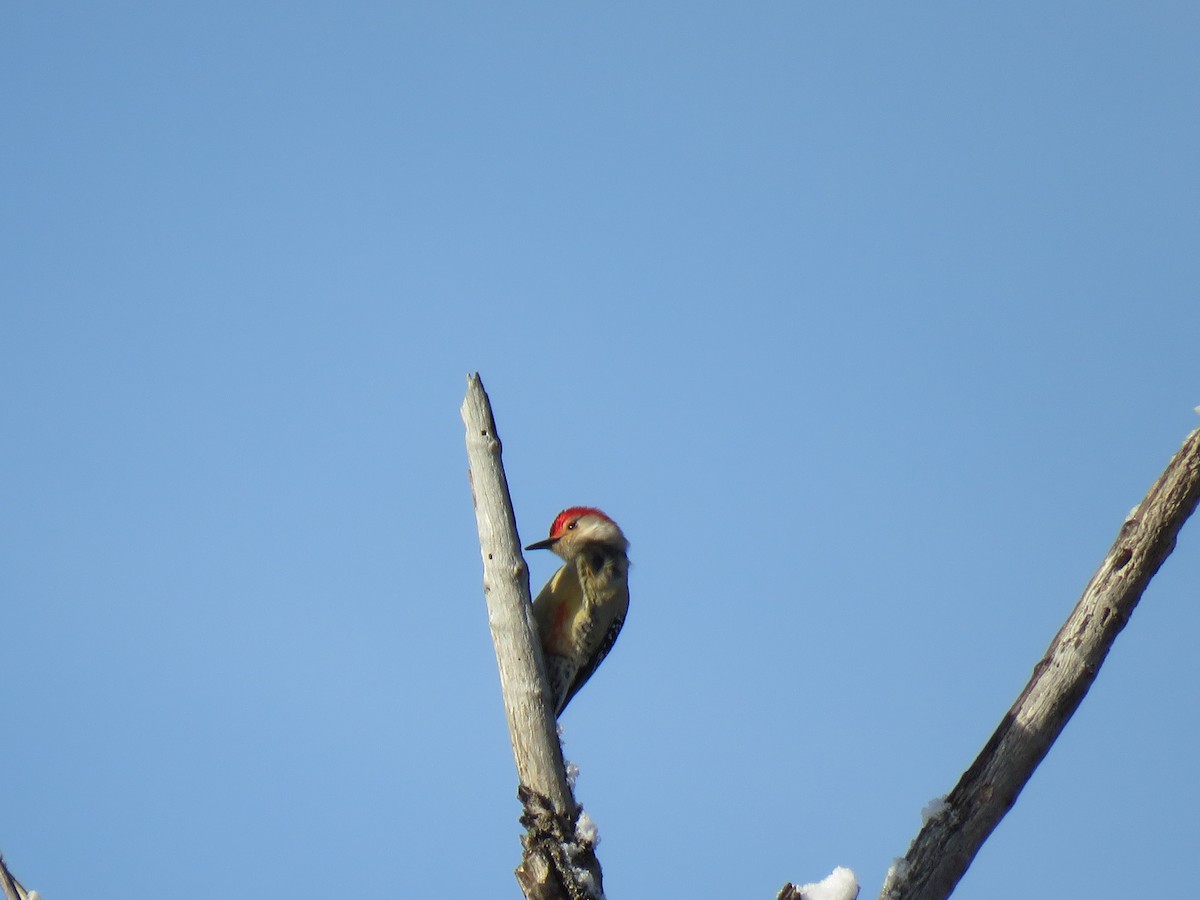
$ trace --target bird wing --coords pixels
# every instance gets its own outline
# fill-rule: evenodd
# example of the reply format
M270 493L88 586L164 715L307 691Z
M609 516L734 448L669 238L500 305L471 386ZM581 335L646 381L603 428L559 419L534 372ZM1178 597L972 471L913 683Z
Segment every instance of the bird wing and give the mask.
M624 616L616 616L612 620L596 653L589 662L578 670L567 689L563 699L556 712L556 717L562 713L570 701L589 679L596 669L609 653L616 641L624 622Z

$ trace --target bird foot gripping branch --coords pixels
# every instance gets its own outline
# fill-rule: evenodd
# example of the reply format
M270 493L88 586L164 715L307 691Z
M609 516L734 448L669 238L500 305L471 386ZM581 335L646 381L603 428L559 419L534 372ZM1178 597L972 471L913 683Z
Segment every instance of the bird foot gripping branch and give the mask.
M546 664L555 715L559 716L611 650L624 623L629 605L627 540L618 525L604 513L592 507L572 507L561 512L553 521L548 538L526 546L525 550L550 549L565 561L533 601L533 611Z

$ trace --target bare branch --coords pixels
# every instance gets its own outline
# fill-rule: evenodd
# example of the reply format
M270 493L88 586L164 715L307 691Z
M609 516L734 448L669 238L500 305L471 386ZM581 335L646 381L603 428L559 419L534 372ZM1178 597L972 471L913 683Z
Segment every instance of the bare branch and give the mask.
M38 891L27 891L15 878L8 869L2 854L0 854L0 889L2 889L5 900L38 900Z
M950 895L985 840L1014 803L1019 794L1088 691L1119 632L1123 629L1149 582L1174 547L1179 530L1200 502L1200 432L1198 428L1187 439L1136 509L1123 524L1113 546L1016 701L970 768L965 772L938 812L925 823L904 857L888 874L880 900L940 900Z
M524 806L524 858L515 875L527 897L545 900L603 897L601 871L590 839L576 835L580 811L567 782L556 720L550 705L544 662L532 619L528 569L521 554L511 499L501 457L502 448L489 400L477 373L469 377L467 393L461 411L464 424L472 490L484 569L484 590L519 783L519 796Z

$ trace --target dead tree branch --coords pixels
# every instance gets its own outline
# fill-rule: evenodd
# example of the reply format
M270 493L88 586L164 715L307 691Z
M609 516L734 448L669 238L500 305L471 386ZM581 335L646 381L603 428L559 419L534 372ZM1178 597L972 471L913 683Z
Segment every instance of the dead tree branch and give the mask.
M943 807L924 824L905 856L888 874L880 900L940 900L950 895L985 840L1015 802L1016 798L1086 695L1118 634L1128 621L1149 582L1174 547L1178 533L1200 501L1200 431L1193 431L1140 503L1127 517L1110 551L1084 591L1082 597L1035 668L1031 678L982 751L945 800Z
M0 889L3 893L5 900L38 900L38 891L27 891L16 879L8 869L2 854L0 854Z
M580 810L568 785L554 713L549 704L545 667L532 619L528 569L522 557L508 485L501 460L502 449L489 400L477 373L470 377L461 413L465 425L469 470L483 562L484 590L519 783L518 794L524 806L523 859L515 874L529 900L584 900L603 897L601 869L590 837L578 833Z

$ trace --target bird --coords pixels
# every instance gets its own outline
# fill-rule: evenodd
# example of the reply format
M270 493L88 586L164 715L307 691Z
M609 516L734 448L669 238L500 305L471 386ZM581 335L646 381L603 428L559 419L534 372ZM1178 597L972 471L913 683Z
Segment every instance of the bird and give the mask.
M576 505L560 512L551 524L548 538L528 545L525 550L549 549L564 560L564 564L549 580L533 602L533 614L545 660L555 718L559 717L611 650L624 624L629 604L627 539L618 525L600 509Z

